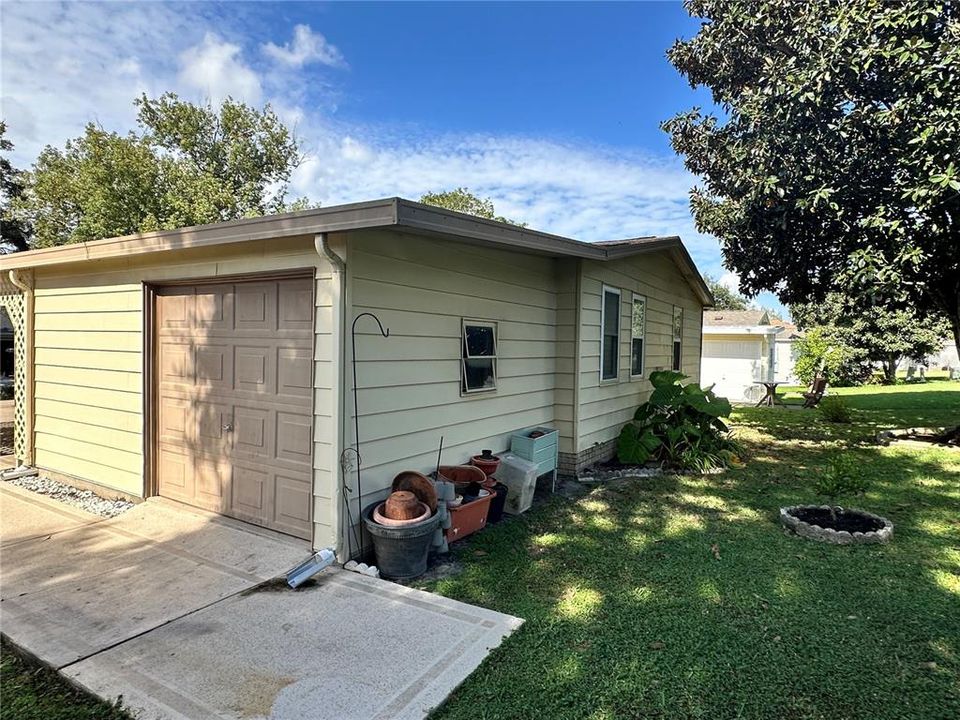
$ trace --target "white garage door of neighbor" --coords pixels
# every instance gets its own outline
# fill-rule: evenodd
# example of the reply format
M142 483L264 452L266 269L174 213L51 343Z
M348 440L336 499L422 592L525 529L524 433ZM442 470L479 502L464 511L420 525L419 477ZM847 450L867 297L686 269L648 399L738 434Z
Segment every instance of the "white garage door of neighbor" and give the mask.
M705 339L703 343L701 382L704 387L714 383L716 394L735 401L752 400L758 395L759 387L753 383L760 379L761 371L760 355L761 345L759 341L714 341Z

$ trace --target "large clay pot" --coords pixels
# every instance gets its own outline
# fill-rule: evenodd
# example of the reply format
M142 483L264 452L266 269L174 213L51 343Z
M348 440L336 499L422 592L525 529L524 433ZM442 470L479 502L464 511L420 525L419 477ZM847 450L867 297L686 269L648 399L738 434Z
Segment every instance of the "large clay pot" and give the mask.
M413 492L407 491L397 491L391 493L386 501L384 513L387 518L395 520L410 520L422 514L420 506L421 504Z
M385 507L385 503L380 503L373 509L372 516L373 521L378 524L387 527L403 527L421 523L432 515L427 505L423 503L418 503L419 507L419 514L411 519L403 520L397 520L387 517L384 513Z
M393 491L411 491L418 499L429 507L431 512L436 512L438 500L436 489L433 483L427 476L415 471L403 471L394 478L391 489Z

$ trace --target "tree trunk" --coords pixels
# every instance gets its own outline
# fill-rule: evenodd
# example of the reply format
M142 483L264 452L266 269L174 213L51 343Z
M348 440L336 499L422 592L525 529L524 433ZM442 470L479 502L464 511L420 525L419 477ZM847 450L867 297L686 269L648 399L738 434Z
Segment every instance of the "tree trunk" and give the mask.
M960 307L958 311L950 315L949 316L955 344L959 357L960 355Z
M900 357L892 353L889 353L886 360L883 362L885 379L885 384L892 385L896 384L896 373L898 364Z

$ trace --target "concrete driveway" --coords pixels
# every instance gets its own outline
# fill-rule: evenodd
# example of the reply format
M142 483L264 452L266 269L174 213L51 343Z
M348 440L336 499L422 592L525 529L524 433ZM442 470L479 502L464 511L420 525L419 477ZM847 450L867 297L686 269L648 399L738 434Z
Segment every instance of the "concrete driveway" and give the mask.
M122 695L124 704L137 718L420 718L442 701L521 620L339 569L327 571L308 587L293 592L280 582L271 582L310 553L305 542L154 498L109 521L14 487L0 483L0 630L12 641L88 689L111 701Z

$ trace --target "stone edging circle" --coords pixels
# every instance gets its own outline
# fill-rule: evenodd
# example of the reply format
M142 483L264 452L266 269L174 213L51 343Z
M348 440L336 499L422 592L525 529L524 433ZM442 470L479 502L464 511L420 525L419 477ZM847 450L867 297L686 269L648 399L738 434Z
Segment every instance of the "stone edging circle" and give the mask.
M854 512L879 521L882 525L881 529L864 533L858 532L838 531L831 528L826 528L805 522L796 517L792 513L805 509L818 509L829 510L830 506L803 505L784 507L780 508L780 524L788 531L808 539L835 544L875 544L889 542L893 535L894 525L888 519L862 510L851 508L844 508L845 512Z
M627 466L619 469L608 469L595 467L581 471L577 477L577 481L586 484L597 483L616 479L632 477L656 477L662 475L663 471L659 467L639 466Z

